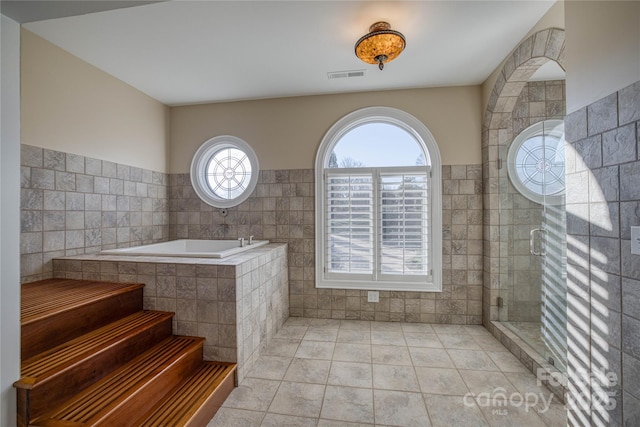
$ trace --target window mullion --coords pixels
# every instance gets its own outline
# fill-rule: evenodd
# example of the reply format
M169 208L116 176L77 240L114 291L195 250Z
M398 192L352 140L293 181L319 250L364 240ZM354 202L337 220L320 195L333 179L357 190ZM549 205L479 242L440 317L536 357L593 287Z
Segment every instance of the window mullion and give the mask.
M434 231L432 225L433 222L434 210L432 192L432 173L428 172L426 179L427 187L426 196L427 200L426 207L427 211L426 215L427 219L427 223L425 225L427 231L428 253L427 260L428 264L427 273L429 276L433 276L433 257L434 251L433 240L433 235Z
M351 248L349 251L349 273L353 267L353 192L353 188L354 184L352 176L349 176L349 196L347 197L349 200L349 248Z
M402 245L403 249L402 254L402 274L406 274L406 270L407 234L407 227L406 220L407 222L406 213L406 187L407 187L405 175L401 174L402 204L401 203L402 219Z
M373 280L378 281L381 269L381 244L380 240L382 235L381 230L382 225L381 220L381 214L382 204L380 195L381 188L380 181L381 177L379 169L374 169L372 172L373 190L372 195L373 199L372 203L373 207L373 221L372 225L373 233L373 239L372 243L373 247L373 263L374 261L373 270Z

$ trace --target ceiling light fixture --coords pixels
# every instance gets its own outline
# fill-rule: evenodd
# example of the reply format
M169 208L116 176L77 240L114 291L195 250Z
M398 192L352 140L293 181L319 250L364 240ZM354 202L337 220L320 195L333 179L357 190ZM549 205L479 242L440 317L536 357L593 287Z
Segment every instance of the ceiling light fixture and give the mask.
M404 35L397 31L391 30L390 24L381 20L371 25L369 29L369 33L360 38L355 45L355 55L365 63L373 64L377 64L380 70L384 69L384 64L393 60L403 51L406 45L406 41Z

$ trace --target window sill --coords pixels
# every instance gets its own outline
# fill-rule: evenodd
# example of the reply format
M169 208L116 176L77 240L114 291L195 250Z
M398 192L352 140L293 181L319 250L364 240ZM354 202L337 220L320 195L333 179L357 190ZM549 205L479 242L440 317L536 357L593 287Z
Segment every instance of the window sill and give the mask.
M410 292L442 292L442 286L433 282L414 283L408 282L401 283L397 282L365 281L350 281L318 279L316 281L316 288L321 289L334 289L357 290L393 291Z

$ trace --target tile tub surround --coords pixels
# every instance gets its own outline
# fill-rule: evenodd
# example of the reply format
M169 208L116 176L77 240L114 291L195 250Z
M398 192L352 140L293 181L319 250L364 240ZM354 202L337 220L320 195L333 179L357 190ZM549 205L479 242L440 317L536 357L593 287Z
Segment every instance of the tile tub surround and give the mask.
M23 144L21 148L21 283L53 277L51 258L95 252L105 249L133 246L167 240L169 231L168 198L168 174L92 158Z
M175 312L173 330L175 334L205 337L204 354L205 360L238 362L238 379L241 380L289 316L289 303L287 257L287 245L275 243L249 250L241 254L222 259L200 258L113 256L90 254L54 259L54 278L86 279L144 283L144 309Z
M365 290L315 289L315 206L314 187L315 175L313 169L261 171L256 189L246 202L229 210L228 216L223 217L218 210L202 202L193 191L188 174L172 174L169 178L170 239L191 238L234 239L253 235L258 239L288 243L290 291L290 315L298 317L437 323L480 324L482 319L482 171L482 165L454 165L442 167L443 187L443 289L442 293L380 292L380 303L368 303Z

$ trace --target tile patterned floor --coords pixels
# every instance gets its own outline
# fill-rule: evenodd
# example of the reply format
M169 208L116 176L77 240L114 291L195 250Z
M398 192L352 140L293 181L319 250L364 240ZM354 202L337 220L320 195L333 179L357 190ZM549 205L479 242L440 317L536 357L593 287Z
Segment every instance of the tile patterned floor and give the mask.
M231 394L207 427L261 427L442 426L450 427L495 426L566 426L566 416L564 409L546 388L538 386L535 377L493 337L482 326L439 325L290 318L240 385Z

